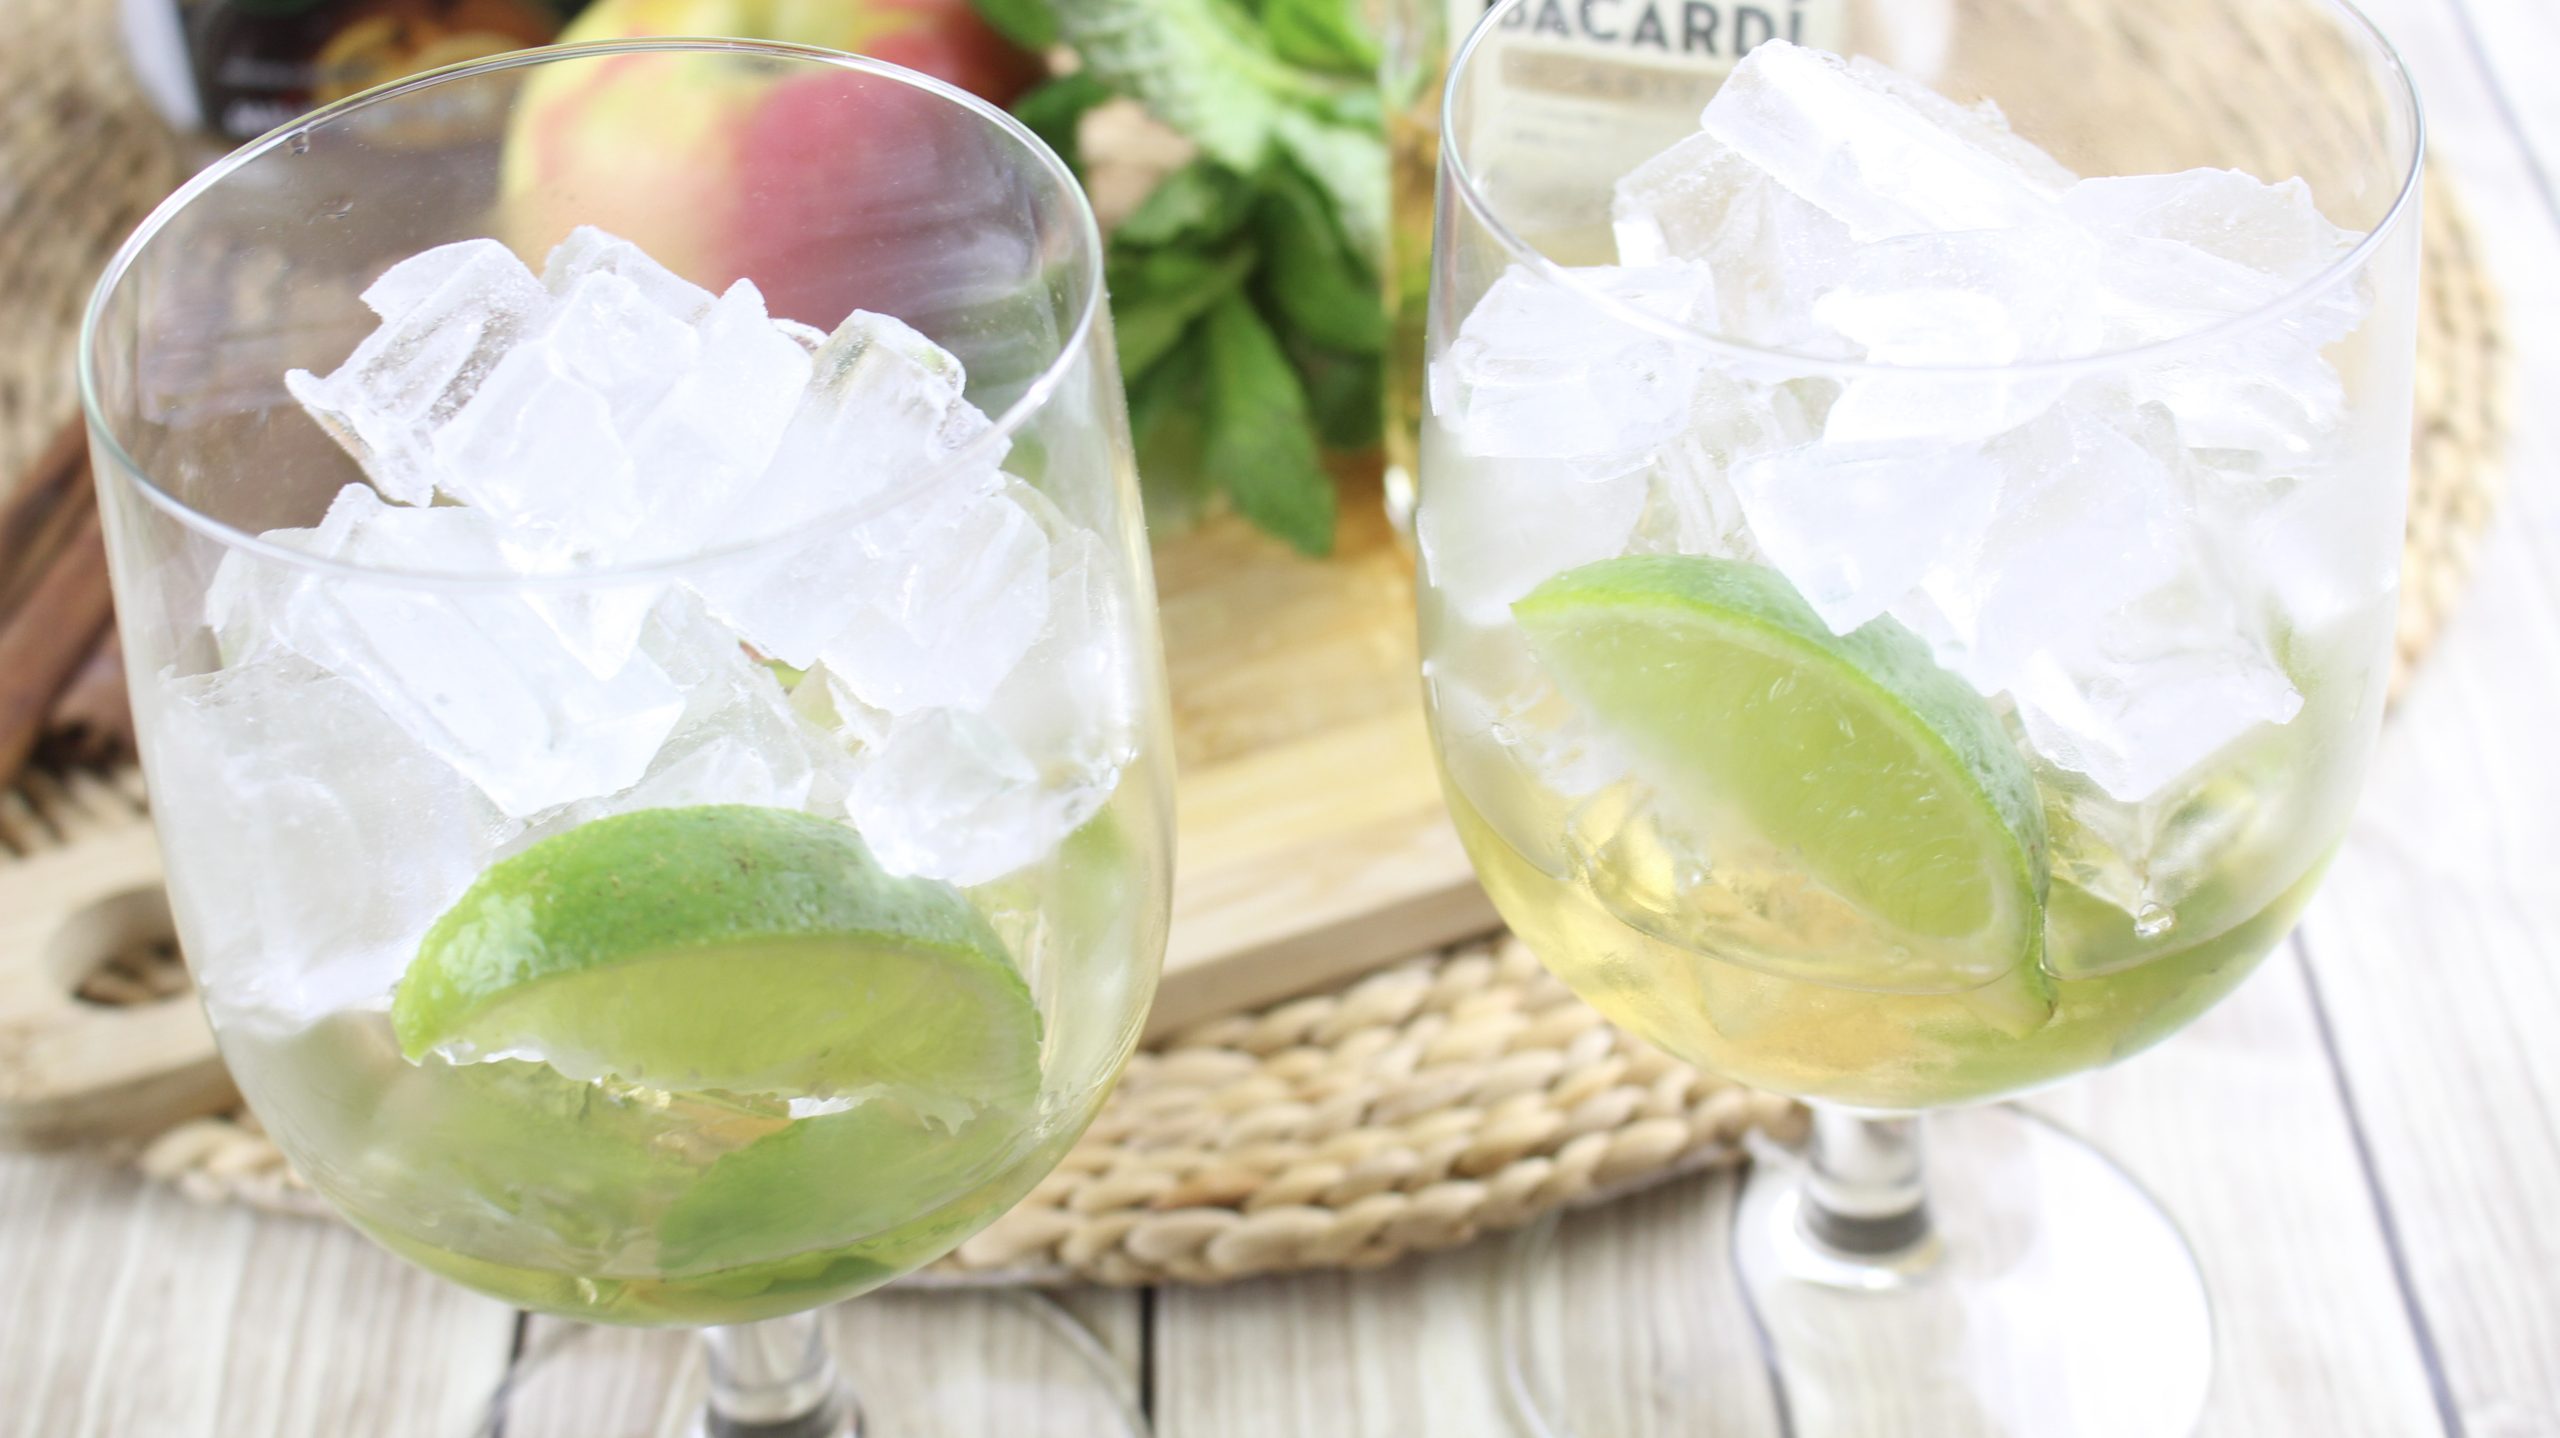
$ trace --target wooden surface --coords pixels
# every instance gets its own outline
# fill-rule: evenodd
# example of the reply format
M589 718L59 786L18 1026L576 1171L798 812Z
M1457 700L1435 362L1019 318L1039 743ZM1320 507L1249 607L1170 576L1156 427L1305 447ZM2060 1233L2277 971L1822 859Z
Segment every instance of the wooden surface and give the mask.
M2042 1106L2086 1129L2151 1184L2197 1242L2219 1306L2221 1364L2205 1431L2234 1438L2552 1438L2560 1432L2560 952L2560 467L2560 85L2560 9L2543 0L2365 0L2417 71L2441 153L2462 180L2514 313L2521 391L2509 500L2472 596L2392 726L2353 837L2299 936L2229 1003L2150 1057L2056 1091ZM0 1155L0 1433L91 1438L453 1438L520 1336L515 1314L414 1274L337 1227L197 1208L87 1159ZM1503 1427L1489 1314L1497 1249L1480 1248L1371 1275L1310 1277L1217 1290L1079 1295L1145 1393L1164 1438L1489 1438ZM1622 1288L1679 1260L1730 1197L1724 1180L1707 1180L1579 1220L1615 1257L1578 1279L1571 1322L1627 1326L1631 1362L1641 1335ZM1731 1368L1734 1399L1709 1432L1752 1438L1781 1432L1717 1274L1689 1311L1703 1358ZM966 1349L969 1312L910 1309Z
M1283 996L1484 931L1495 922L1445 813L1420 705L1410 564L1393 541L1371 478L1347 492L1336 556L1321 565L1297 558L1229 516L1159 547L1156 568L1178 735L1177 860L1172 935L1148 1032L1156 1035Z

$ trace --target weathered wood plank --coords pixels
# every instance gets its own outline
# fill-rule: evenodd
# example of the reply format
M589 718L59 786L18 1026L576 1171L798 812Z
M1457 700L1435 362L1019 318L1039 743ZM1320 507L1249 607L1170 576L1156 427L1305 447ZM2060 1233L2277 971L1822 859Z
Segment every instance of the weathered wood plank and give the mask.
M2154 1055L2054 1091L2035 1106L2098 1141L2159 1197L2195 1243L2220 1310L2219 1367L2207 1433L2317 1432L2342 1438L2404 1438L2436 1428L2428 1381L2300 972L2289 949L2230 1001ZM1503 1431L1497 1326L1499 1245L1367 1275L1313 1275L1208 1291L1165 1290L1156 1331L1156 1399L1162 1438L1256 1438L1322 1430L1361 1435L1468 1435ZM1767 1380L1727 1262L1728 1181L1682 1183L1572 1220L1530 1290L1530 1325L1567 1356L1549 1376L1591 1395L1624 1394L1612 1433L1777 1433ZM1919 1431L1882 1382L1859 1403L1878 1436ZM1676 1405L1663 1402L1666 1373L1686 1389Z
M2560 419L2547 400L2560 386L2560 337L2545 320L2560 312L2560 221L2551 180L2560 170L2560 93L2548 81L2560 53L2560 14L2538 0L2375 0L2366 7L2400 45L2428 103L2439 157L2458 178L2507 299L2518 364L2509 492L2473 589L2389 730L2357 826L2302 934L2420 1310L2442 1365L2445 1402L2469 1438L2516 1438L2560 1432L2560 1244L2546 1216L2560 1196L2560 993L2560 785L2549 717L2560 707L2560 501L2548 480L2560 463Z
M1155 1413L1159 1438L1293 1438L1317 1433L1352 1438L1477 1438L1513 1432L1505 1415L1493 1317L1494 1280L1502 1247L1495 1242L1369 1274L1315 1274L1254 1281L1215 1289L1159 1289L1154 1338Z
M1049 1300L1004 1293L894 1289L837 1306L829 1312L837 1351L878 1433L1001 1433L1026 1438L1090 1438L1112 1431L1102 1421L1111 1410L1091 1371L1028 1306ZM528 1325L525 1370L508 1418L507 1438L690 1438L702 1398L702 1349L691 1332L614 1330L537 1317ZM1110 1377L1136 1397L1140 1293L1081 1291L1049 1311L1089 1333Z
M2233 996L2157 1051L2039 1096L2031 1106L2089 1138L2147 1188L2183 1229L2197 1255L2216 1314L2216 1375L2202 1432L2208 1435L2322 1434L2326 1438L2413 1438L2438 1426L2420 1349L2393 1275L2390 1254L2294 949L2288 944Z
M0 1332L0 1431L82 1438L342 1438L352 1432L394 1438L450 1438L470 1431L485 1396L502 1374L515 1325L513 1311L411 1269L341 1225L200 1207L90 1156L0 1155Z

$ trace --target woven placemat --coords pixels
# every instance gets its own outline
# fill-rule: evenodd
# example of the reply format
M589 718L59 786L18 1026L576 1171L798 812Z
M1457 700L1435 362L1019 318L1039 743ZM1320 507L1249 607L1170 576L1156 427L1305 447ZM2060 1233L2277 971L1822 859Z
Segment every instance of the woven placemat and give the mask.
M1381 969L1340 991L1205 1025L1134 1058L1099 1121L1025 1202L922 1275L924 1282L1212 1282L1296 1269L1377 1267L1410 1252L1445 1249L1562 1207L1586 1205L1668 1177L1738 1160L1754 1130L1791 1140L1802 1119L1791 1103L1700 1072L1622 1034L1551 977L1518 941L1501 936ZM326 1213L246 1113L184 1123L139 1151L139 1167L192 1197L297 1213Z
M1786 1137L1799 1119L1791 1106L1672 1061L1612 1028L1539 968L1516 941L1498 938L1397 964L1342 989L1199 1027L1138 1056L1093 1130L1026 1203L927 1273L936 1280L1207 1281L1297 1268L1372 1266L1735 1157L1755 1127ZM114 43L111 0L0 0L0 241L0 284L15 323L0 335L0 486L12 481L74 405L73 348L79 303L110 248L179 176L178 151L134 92ZM2438 176L2431 194L2400 661L2403 679L2453 608L2493 504L2504 432L2507 353L2501 310L2450 188ZM2137 19L2180 42L2158 46L2161 84L2207 97L2333 58L2266 31L2244 0L2155 0ZM140 1167L195 1198L297 1212L325 1212L245 1113L186 1123L137 1151ZM37 776L0 798L0 861L141 816L140 785L128 774ZM123 956L88 981L98 1002L184 1002L184 974L166 952ZM2058 13L2101 27L2130 23L2127 7L2088 0L2034 0L2046 31ZM2163 121L2230 127L2233 116L2201 103L2190 112L2163 107Z

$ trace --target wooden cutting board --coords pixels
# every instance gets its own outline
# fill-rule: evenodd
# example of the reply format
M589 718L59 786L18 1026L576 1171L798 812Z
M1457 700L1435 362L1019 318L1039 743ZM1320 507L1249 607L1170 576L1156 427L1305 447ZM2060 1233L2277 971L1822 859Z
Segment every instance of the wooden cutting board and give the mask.
M1172 936L1149 1035L1334 983L1347 975L1491 929L1496 923L1445 815L1420 708L1410 563L1386 523L1373 474L1347 475L1339 553L1323 562L1304 559L1229 517L1162 543L1155 558L1176 719L1178 848ZM107 786L87 784L67 807L17 805L22 820L0 841L0 1145L44 1144L152 1130L228 1104L233 1096L191 995L117 1008L73 997L82 975L110 956L166 936L167 910L147 818Z
M1393 539L1372 473L1347 478L1338 554L1323 562L1305 560L1229 516L1160 546L1156 558L1177 736L1177 856L1172 935L1150 1034L1325 985L1348 974L1490 930L1497 924L1446 816L1421 708L1410 559Z

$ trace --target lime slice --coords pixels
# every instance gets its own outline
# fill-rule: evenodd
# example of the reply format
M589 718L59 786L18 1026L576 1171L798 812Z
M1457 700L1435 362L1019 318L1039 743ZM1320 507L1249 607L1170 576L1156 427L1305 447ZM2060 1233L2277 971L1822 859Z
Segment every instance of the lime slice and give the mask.
M1935 665L1921 640L1888 619L1836 637L1778 573L1759 567L1697 556L1603 560L1554 578L1513 607L1528 644L1563 693L1622 743L1657 805L1676 812L1681 827L1705 836L1702 867L1729 895L1812 881L1864 919L1866 932L1787 954L1778 966L1791 976L1890 992L1979 993L1975 1009L2011 1031L2033 1028L2051 1011L2051 983L2038 967L2046 877L2042 810L2028 769L1981 696Z
M954 1127L944 1127L894 1099L875 1097L846 1112L806 1118L720 1159L668 1211L660 1231L660 1260L671 1275L783 1264L794 1257L821 1252L833 1260L856 1256L897 1268L933 1215L999 1171L1036 1129L1033 1104L988 1109Z
M994 933L960 893L945 884L885 874L850 828L803 813L735 805L640 811L595 821L543 841L489 869L429 931L393 998L392 1027L409 1059L532 1056L573 1079L610 1079L661 1090L816 1097L893 1088L948 1122L988 1104L1023 1104L1037 1089L1041 1023L1029 991Z

